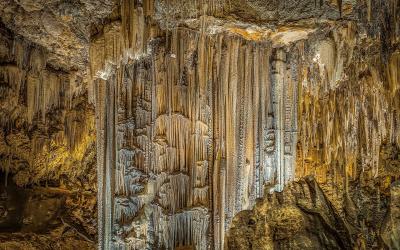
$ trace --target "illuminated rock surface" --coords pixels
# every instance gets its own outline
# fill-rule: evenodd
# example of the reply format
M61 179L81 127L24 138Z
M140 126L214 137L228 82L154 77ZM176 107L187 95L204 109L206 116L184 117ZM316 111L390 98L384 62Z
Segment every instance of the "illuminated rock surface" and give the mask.
M306 0L294 1L222 0L180 1L176 0L54 1L7 0L1 2L0 57L0 161L2 169L2 185L0 231L0 249L126 249L399 249L400 106L400 0Z

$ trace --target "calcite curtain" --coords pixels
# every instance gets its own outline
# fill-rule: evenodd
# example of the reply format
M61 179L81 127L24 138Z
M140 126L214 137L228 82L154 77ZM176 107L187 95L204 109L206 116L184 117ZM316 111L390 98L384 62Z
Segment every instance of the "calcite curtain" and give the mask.
M197 249L206 249L212 245L217 249L222 249L224 233L233 217L239 211L251 208L257 198L263 196L265 184L271 184L270 190L282 191L283 185L294 178L296 140L297 84L286 64L288 57L282 49L273 54L269 43L249 41L238 36L220 34L208 35L201 31L178 28L153 38L149 39L151 5L133 7L129 0L122 4L122 25L109 25L102 36L93 42L91 57L97 119L100 247L106 249L112 247L118 249L174 248L180 246L191 246Z
M95 245L97 225L99 249L222 249L234 246L291 248L307 239L314 246L335 246L368 248L399 246L398 189L400 154L400 0L130 0L78 1L29 1L9 0L0 2L0 128L0 167L4 174L4 187L16 184L34 197L57 192L56 207L48 214L49 220L26 220L32 213L14 217L13 207L4 208L3 218L15 217L15 231L1 234L2 244L35 245L59 247L72 238L71 245ZM92 214L96 206L95 194L98 189L98 224ZM37 204L24 199L24 211ZM45 230L26 231L36 223ZM2 207L12 195L6 194L0 201ZM97 156L97 181L93 170ZM275 238L279 229L286 238ZM322 219L331 223L326 225L320 226ZM293 207L298 215L288 212Z
M356 26L352 20L333 25L326 23L318 31L325 36L310 35L317 28L299 29L295 27L261 31L229 27L222 30L208 24L207 13L218 13L220 9L219 1L192 2L201 14L196 25L179 26L164 16L162 29L155 21L154 8L166 10L150 1L137 2L125 0L121 4L121 21L113 22L105 26L102 33L92 41L90 61L92 82L90 91L96 105L99 208L99 249L172 249L180 247L223 249L224 236L234 216L242 210L251 209L257 199L267 192L282 191L283 187L297 176L315 175L320 183L332 182L345 190L361 170L375 177L378 171L379 150L384 143L400 144L400 137L394 128L399 126L399 101L398 82L399 54L393 54L385 59L378 56L368 59L370 63L367 67L356 45ZM366 72L363 78L354 80L352 72ZM389 62L383 69L374 65L382 65L381 60ZM261 38L267 33L271 39ZM360 170L358 160L364 163Z

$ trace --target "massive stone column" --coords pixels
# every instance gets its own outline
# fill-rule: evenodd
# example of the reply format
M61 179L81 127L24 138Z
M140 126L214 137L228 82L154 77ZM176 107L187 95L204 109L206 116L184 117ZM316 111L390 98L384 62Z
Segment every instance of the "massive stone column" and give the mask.
M250 31L234 26L227 32L219 30L204 16L199 18L199 29L176 26L162 30L153 23L151 3L135 6L131 1L123 1L121 11L122 23L111 23L104 28L103 34L93 41L91 51L93 87L96 98L98 137L98 151L100 248L135 248L139 249L189 247L196 249L223 249L225 232L229 227L233 217L240 211L253 208L256 199L263 196L265 185L271 186L268 192L282 191L284 185L294 178L295 167L297 94L296 71L288 61L285 50L272 48L272 41L267 38L260 39L265 30Z

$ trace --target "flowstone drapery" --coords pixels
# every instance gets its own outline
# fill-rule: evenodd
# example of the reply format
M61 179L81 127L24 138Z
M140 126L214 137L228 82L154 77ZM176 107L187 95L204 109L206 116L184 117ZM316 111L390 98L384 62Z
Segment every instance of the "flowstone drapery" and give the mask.
M99 249L242 249L400 249L399 183L400 177L400 0L88 0L70 1L48 0L2 0L0 4L0 173L0 249L93 248L99 242Z
M222 249L224 234L235 214L254 205L255 199L262 196L266 184L271 186L270 191L281 191L284 184L293 179L295 160L296 138L297 85L292 76L295 72L287 62L287 56L284 50L273 49L268 41L249 41L239 35L220 33L212 34L185 28L175 28L166 32L151 27L151 5L125 9L127 2L122 3L122 25L117 22L105 27L104 34L94 40L91 50L91 66L97 114L100 248L139 249L162 248L173 249L180 246L190 246L196 249Z

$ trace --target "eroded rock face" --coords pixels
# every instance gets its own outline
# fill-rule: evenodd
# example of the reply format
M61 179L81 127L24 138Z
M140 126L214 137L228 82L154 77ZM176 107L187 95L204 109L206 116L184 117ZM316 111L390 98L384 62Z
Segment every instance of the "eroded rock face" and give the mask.
M283 1L269 0L265 1L261 0L237 0L230 3L229 10L230 14L240 19L248 21L254 21L260 23L275 23L294 22L312 18L336 20L340 18L355 18L355 10L359 5L356 0L334 1L323 1L307 0L297 1L293 0Z
M50 65L56 69L69 70L84 70L88 62L88 54L91 32L91 25L100 22L113 12L114 0L94 1L77 1L33 0L5 0L0 3L0 10L1 21L10 29L14 32L39 45L45 48L49 54L47 60Z
M227 249L360 249L385 248L396 249L397 245L398 230L395 224L399 222L396 215L390 222L384 222L385 215L390 216L396 211L397 203L397 185L393 185L390 191L392 195L391 197L384 194L379 194L367 188L358 189L344 197L343 208L346 212L342 214L338 211L313 177L310 176L291 184L281 193L269 194L255 206L254 211L244 211L238 214L234 221L227 237ZM352 201L361 197L365 202L358 207ZM380 233L381 227L385 231L382 239ZM370 200L375 200L374 204L368 204Z

